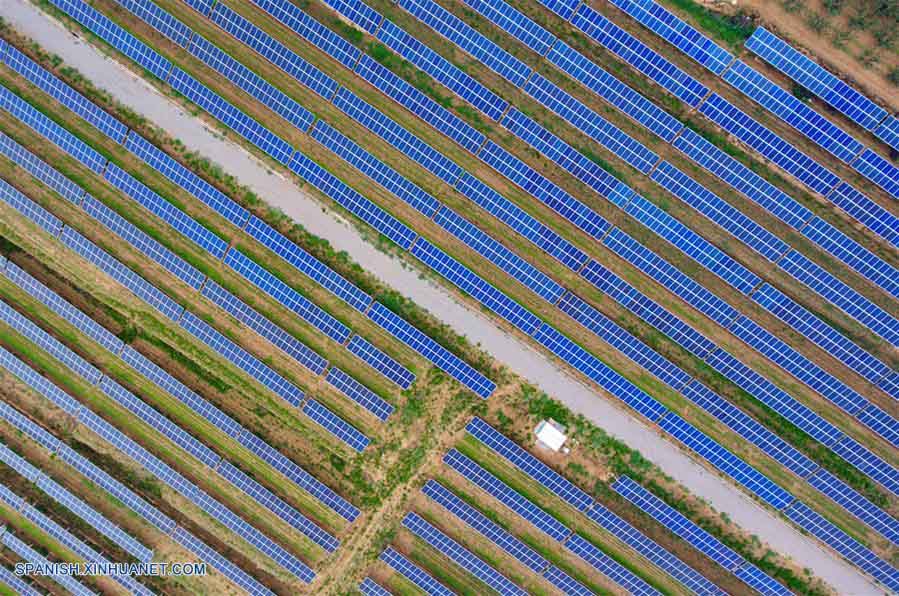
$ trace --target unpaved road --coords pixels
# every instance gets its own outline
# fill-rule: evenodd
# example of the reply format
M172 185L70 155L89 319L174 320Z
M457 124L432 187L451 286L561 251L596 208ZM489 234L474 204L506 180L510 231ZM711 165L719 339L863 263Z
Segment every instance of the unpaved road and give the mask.
M706 470L678 447L558 367L555 363L520 339L508 335L482 314L455 300L450 293L367 243L352 226L330 211L233 142L228 141L160 94L122 65L110 59L24 0L0 0L0 15L47 50L57 54L96 84L194 150L218 163L270 204L278 207L309 230L326 239L338 250L344 250L357 262L395 288L401 288L407 296L508 365L510 369L636 449L664 471L779 552L789 556L832 585L841 594L868 595L882 592L863 574L748 498L730 483Z

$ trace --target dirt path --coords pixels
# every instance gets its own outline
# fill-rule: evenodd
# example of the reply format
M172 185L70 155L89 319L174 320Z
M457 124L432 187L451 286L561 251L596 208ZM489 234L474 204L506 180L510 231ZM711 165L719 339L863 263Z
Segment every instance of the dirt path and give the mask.
M525 342L508 335L478 311L456 301L451 294L365 241L347 222L325 209L285 178L273 172L238 145L226 139L164 97L122 65L104 56L98 49L76 37L31 4L20 0L0 0L0 15L47 50L58 55L122 103L128 105L202 155L218 163L267 202L279 208L339 250L345 250L355 261L395 288L403 288L407 296L482 347L515 372L631 446L713 506L778 551L789 556L844 594L868 594L878 592L872 583L858 571L756 503L729 482L706 470L686 453L590 387L583 385Z

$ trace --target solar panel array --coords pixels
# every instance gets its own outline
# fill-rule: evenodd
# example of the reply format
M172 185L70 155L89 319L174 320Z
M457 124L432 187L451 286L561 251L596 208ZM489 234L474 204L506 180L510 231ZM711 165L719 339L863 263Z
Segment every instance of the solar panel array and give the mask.
M579 535L575 534L563 545L568 549L605 575L611 580L625 589L628 593L638 595L656 595L661 594L644 580L627 570L596 546Z
M384 421L393 413L394 407L361 383L337 367L331 367L328 371L325 380L345 395L376 416L379 420Z
M238 586L254 596L270 596L274 593L263 586L236 565L214 551L207 545L181 527L177 527L172 534L172 538L188 550L194 553Z
M390 596L391 592L382 587L369 577L365 577L358 587L359 591L365 596Z
M888 116L880 125L877 129L873 131L875 135L893 149L899 152L899 119L895 116Z
M25 561L46 568L50 568L51 564L48 560L31 547L8 531L4 531L2 538L2 544L8 548ZM95 594L72 576L59 574L48 576L55 582L76 596L91 596Z
M0 583L4 584L14 592L23 596L41 596L41 592L39 592L33 588L13 572L5 567L0 566ZM0 532L5 534L5 527Z
M363 451L370 441L364 434L349 423L345 421L318 402L312 399L307 399L302 407L303 412L315 422L327 430L336 437L357 451Z
M347 349L354 355L403 389L407 389L415 381L415 375L392 358L359 335L354 335L347 345Z
M392 568L428 594L436 596L453 596L453 592L448 589L404 556L389 546L380 556L380 559Z
M809 482L816 488L833 499L869 526L878 532L894 544L899 544L899 521L872 503L867 499L830 473L825 470L821 469L809 478Z

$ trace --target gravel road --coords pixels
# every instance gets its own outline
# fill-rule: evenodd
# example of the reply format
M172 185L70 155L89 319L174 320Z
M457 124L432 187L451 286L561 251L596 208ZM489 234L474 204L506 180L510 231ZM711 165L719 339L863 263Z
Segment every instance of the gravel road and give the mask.
M511 370L635 448L673 477L734 521L833 586L840 594L874 594L882 592L864 575L747 497L729 482L706 470L686 453L594 389L583 384L525 342L507 334L479 312L455 300L450 293L366 242L352 226L237 145L225 138L160 94L122 65L110 59L32 5L22 0L0 0L0 16L51 52L56 53L99 86L201 154L217 162L266 202L279 208L339 250L344 250L357 262L395 288L402 288L406 295L509 366Z

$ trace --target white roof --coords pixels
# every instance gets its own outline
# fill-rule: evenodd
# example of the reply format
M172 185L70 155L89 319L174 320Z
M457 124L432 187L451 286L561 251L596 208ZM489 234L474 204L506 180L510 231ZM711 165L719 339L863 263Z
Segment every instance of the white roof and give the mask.
M554 451L558 451L563 445L568 437L551 422L545 420L539 423L535 431L538 441Z

